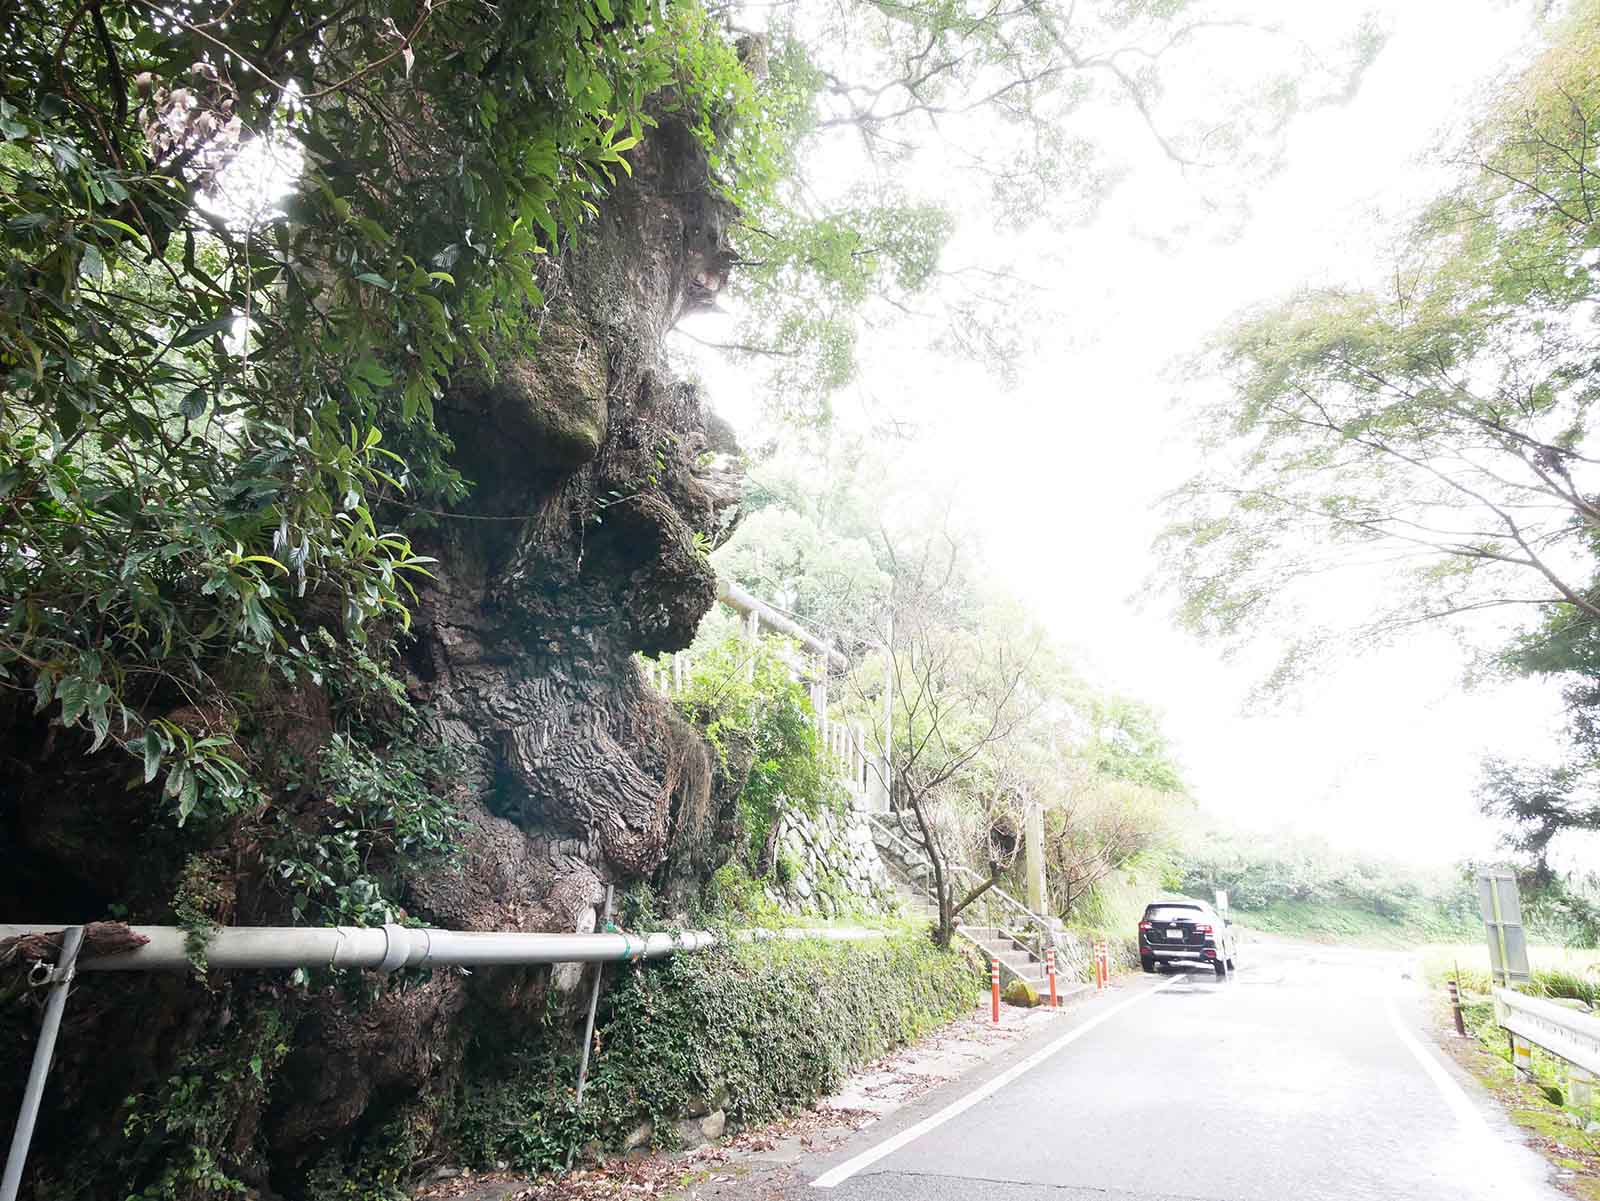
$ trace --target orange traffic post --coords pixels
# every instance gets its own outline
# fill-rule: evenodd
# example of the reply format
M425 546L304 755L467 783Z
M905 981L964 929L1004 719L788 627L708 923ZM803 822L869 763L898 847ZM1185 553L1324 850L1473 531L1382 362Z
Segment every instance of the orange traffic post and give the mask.
M1056 974L1055 951L1054 947L1049 947L1046 953L1046 963L1050 994L1050 1003L1052 1008L1058 1008L1058 1000L1056 980Z
M998 957L991 960L992 1022L998 1025L1000 1018L1000 967Z

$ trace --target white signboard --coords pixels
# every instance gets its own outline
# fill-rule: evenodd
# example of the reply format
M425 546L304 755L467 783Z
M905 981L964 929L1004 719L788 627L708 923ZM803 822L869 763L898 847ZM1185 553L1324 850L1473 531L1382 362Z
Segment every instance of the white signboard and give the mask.
M1216 903L1215 907L1219 913L1227 913L1229 906L1229 899L1227 890L1221 889L1216 889L1215 894Z

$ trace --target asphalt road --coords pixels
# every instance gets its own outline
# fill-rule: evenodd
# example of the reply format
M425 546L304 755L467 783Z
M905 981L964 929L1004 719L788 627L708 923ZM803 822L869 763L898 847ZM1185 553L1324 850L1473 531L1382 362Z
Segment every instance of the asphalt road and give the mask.
M1527 1147L1491 1101L1436 1050L1421 1029L1416 985L1403 978L1404 959L1393 954L1247 944L1234 977L1221 983L1209 972L1138 981L1051 1023L1048 1031L984 1074L954 1083L863 1134L826 1160L805 1166L816 1201L1171 1201L1489 1201L1561 1201L1542 1158Z

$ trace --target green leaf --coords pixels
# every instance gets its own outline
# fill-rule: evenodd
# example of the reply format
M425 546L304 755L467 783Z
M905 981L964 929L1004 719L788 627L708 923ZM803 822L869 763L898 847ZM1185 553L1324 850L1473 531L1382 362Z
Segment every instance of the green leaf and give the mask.
M195 388L185 395L179 406L180 413L187 420L193 421L203 416L208 406L208 398L204 390L200 388Z
M143 742L144 768L144 781L147 785L155 780L164 754L164 746L160 734L154 726L149 726L146 730Z
M178 825L183 826L196 807L198 799L198 781L194 772L186 766L181 768L182 778L179 792Z
M91 723L94 733L94 738L90 748L90 753L97 751L104 743L109 733L109 717L105 707L101 704L90 708Z
M243 563L256 562L264 563L276 568L285 575L290 574L288 568L279 561L271 556L257 554L242 557L239 561Z
M377 359L369 355L358 360L350 369L353 374L376 387L390 387L393 383L393 376Z
M79 675L70 675L62 678L56 690L56 698L62 705L61 719L64 725L70 726L76 723L84 712L88 704L86 682Z
M230 312L198 326L192 327L172 342L173 348L183 348L194 345L214 335L230 332L235 321L235 316Z

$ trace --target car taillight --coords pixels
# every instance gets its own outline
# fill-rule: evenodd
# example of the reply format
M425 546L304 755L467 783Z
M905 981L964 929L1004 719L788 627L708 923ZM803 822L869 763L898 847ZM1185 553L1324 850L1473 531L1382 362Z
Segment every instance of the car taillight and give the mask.
M1204 924L1194 927L1198 932L1207 935L1213 934L1213 927L1208 924Z
M1206 948L1203 952L1204 957L1211 958L1215 958L1217 953L1213 948Z
M1138 928L1142 931L1147 931L1153 928L1152 922L1147 921L1141 921Z

